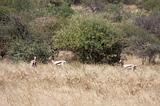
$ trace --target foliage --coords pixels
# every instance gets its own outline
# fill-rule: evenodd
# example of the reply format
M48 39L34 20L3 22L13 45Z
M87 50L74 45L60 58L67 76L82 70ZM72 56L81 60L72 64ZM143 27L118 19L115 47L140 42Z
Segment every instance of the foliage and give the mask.
M18 11L28 11L32 9L32 5L30 0L14 0L13 4L12 4L14 8Z
M15 12L15 9L14 8L10 8L5 6L0 6L0 15L5 14L7 14Z
M106 18L115 22L121 22L126 14L122 11L123 5L121 4L108 4L106 8L104 9L106 10L105 14L105 18Z
M81 0L68 0L68 2L72 3L76 5L76 4L80 4L81 2Z
M93 19L77 18L75 17L71 19L69 25L66 25L62 30L58 31L56 36L53 37L54 43L53 41L53 46L57 49L67 49L77 52L80 57L81 61L86 62L104 62L113 63L118 61L120 53L121 53L121 45L119 41L120 41L120 31L113 25L104 21L100 20Z
M2 0L0 1L1 5L16 9L18 12L23 11L30 11L28 10L32 9L33 5L32 7L32 2L31 1L33 0Z
M154 10L159 11L160 9L160 0L142 0L142 6L146 9L150 10Z
M157 35L157 38L158 36L160 40L160 13L155 13L157 14L153 14L149 16L143 16L136 19L136 25L140 26L140 27L145 29L146 30L151 33Z
M124 36L126 40L125 39L126 46L125 51L122 51L129 54L139 55L138 56L143 58L145 57L148 57L149 60L155 56L156 55L160 53L160 43L158 39L156 39L156 37L150 34L143 29L139 27L132 25L128 24L124 24L122 30L123 28L123 32L125 36Z
M0 30L2 30L1 34L5 37L11 38L15 38L28 39L30 38L29 33L27 27L24 23L20 18L20 17L9 14L0 14L1 19L0 20L1 24L0 22L1 27L0 25Z
M137 0L123 0L124 5L125 4L130 4L128 5L132 4L135 4L139 1Z
M97 2L101 3L99 2L104 3L112 3L116 4L122 2L126 4L133 4L137 3L138 0L70 0L70 3L71 1L74 5L75 4L83 3L89 5L87 4L95 3L99 3ZM68 1L69 1L69 0L68 0Z
M82 0L82 3L88 4L95 3L99 3L97 2L101 3L99 2L104 3L118 3L124 0Z
M29 37L29 35L27 27L22 21L19 17L12 14L11 14L14 10L10 8L6 7L2 7L4 6L0 7L0 53L3 58L3 55L5 55L8 49L8 48L10 41L16 39L14 38L24 39L28 39Z
M63 5L58 6L50 4L49 4L47 9L49 10L47 11L53 15L64 17L67 17L72 15L73 14L73 10L71 8L68 3L64 2L64 3L61 4Z
M17 40L12 42L11 43L8 51L8 55L12 57L14 61L15 60L17 61L21 60L25 61L29 61L34 58L32 57L35 56L40 60L38 61L45 62L50 55L51 54L51 50L50 48L45 42L35 41L33 43L25 41L26 40Z

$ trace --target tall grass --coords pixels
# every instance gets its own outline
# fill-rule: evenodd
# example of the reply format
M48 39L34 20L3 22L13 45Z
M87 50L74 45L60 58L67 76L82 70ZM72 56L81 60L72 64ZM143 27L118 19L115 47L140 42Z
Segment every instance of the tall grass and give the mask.
M34 69L29 67L29 64L25 63L14 64L0 63L0 106L160 106L160 66L139 66L135 72L131 71L125 70L118 66L113 67L106 65L85 65L77 63L71 64L66 65L61 67L56 66L46 65L39 64L37 68Z

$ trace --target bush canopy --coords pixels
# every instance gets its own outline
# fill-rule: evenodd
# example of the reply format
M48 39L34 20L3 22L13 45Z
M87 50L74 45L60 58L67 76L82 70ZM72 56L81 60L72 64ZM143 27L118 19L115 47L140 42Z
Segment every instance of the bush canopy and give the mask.
M121 33L120 31L115 25L102 20L92 19L81 18L77 18L73 17L74 18L70 19L69 24L65 26L59 31L57 33L53 38L53 45L55 49L64 49L71 50L77 53L80 57L81 61L86 62L90 62L94 63L101 62L113 63L118 61L119 60L122 47L121 43L119 42L121 41L120 34Z

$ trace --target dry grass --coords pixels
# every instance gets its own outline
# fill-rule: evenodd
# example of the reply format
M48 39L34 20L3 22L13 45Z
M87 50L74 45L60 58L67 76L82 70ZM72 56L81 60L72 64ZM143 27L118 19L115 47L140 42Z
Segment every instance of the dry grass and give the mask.
M24 63L16 64L12 64L0 63L0 106L160 106L160 66L143 66L139 67L135 72L131 71L124 70L119 67L114 67L106 65L84 65L76 63L74 64L66 65L62 67L55 67L48 65L40 65L35 69L30 68L28 64Z

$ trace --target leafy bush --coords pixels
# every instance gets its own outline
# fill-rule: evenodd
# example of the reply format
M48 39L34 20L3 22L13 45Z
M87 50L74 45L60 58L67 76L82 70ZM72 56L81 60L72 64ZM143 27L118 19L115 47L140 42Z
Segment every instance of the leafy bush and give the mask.
M31 9L32 9L33 5L32 7L32 0L1 0L0 2L2 6L5 6L16 9L18 12L23 11L27 11Z
M75 17L70 20L69 25L67 25L57 32L57 35L53 37L53 45L55 49L64 49L71 50L77 53L80 57L81 61L89 63L90 62L94 63L101 62L113 63L118 61L120 57L121 49L120 36L120 31L115 27L116 26L101 20L91 19L84 19L87 17L81 18L75 18Z
M126 4L136 4L138 0L123 0L123 3Z
M121 22L123 19L125 14L122 10L123 6L122 4L108 4L106 9L107 11L108 16L109 15L108 18L111 18L109 19L115 22ZM110 14L108 14L108 13L109 13Z
M160 8L160 0L142 0L142 5L145 9L150 10L158 10L159 12Z
M8 49L8 48L10 41L16 39L14 38L24 39L28 39L29 37L29 35L27 27L18 16L11 14L13 12L11 8L5 7L1 6L3 7L0 7L0 50L1 48L0 53L1 55L5 55Z
M15 12L15 9L14 8L10 8L5 6L0 6L0 15L5 14L7 14Z
M81 2L87 4L96 3L100 2L98 3L119 3L124 0L81 0Z
M126 4L134 4L139 0L67 0L73 3L73 4L77 4L82 3L89 5L87 4L96 3L94 2L99 3L97 2L101 3L99 2L104 3L117 3L115 4L122 2Z
M12 4L17 11L27 11L32 9L32 2L29 0L14 0L13 4Z
M150 62L155 56L156 55L159 53L160 53L160 43L158 39L156 39L156 37L151 34L147 32L143 29L139 27L132 25L128 24L124 24L126 25L123 25L123 32L125 36L124 36L126 40L125 41L126 45L125 45L126 47L124 52L128 54L132 54L137 55L142 58L144 58L144 57L149 59Z
M155 43L151 45L148 46L145 50L143 56L142 54L143 58L149 57L148 58L148 62L151 63L155 64L156 63L155 60L157 55L160 54L160 41L159 43Z
M140 17L136 19L136 25L137 25L142 28L143 28L149 32L158 36L160 40L160 13L155 13L157 14L152 14L154 15Z
M77 5L75 4L80 4L81 2L81 0L68 0L69 2L74 4Z
M128 45L125 45L129 48L127 48L129 53L130 51L132 55L133 52L133 54L137 54L142 51L145 50L145 47L153 42L153 39L151 35L144 30L136 26L128 24L124 24L122 30L123 28L123 33L124 33L126 40L126 44Z
M122 3L120 2L124 0L81 0L81 3L86 6L90 8L92 11L93 12L101 11L105 11L105 8L108 7L108 4L117 4Z
M12 42L11 43L8 51L8 55L12 57L12 59L17 61L21 60L26 61L30 61L35 56L37 57L39 61L44 62L45 62L48 57L49 57L51 53L51 49L50 48L46 43L38 41L34 41L33 43L33 40L31 44L31 42L28 42L24 40L17 40Z
M109 3L116 4L120 3L129 4L135 4L139 2L139 0L81 0L82 3L86 3L87 4L97 2L105 3L105 4Z
M64 2L65 3L61 3L63 4L59 6L52 5L54 4L49 4L47 8L48 12L52 14L51 15L59 16L63 17L67 17L72 15L74 11L72 10L68 3Z

